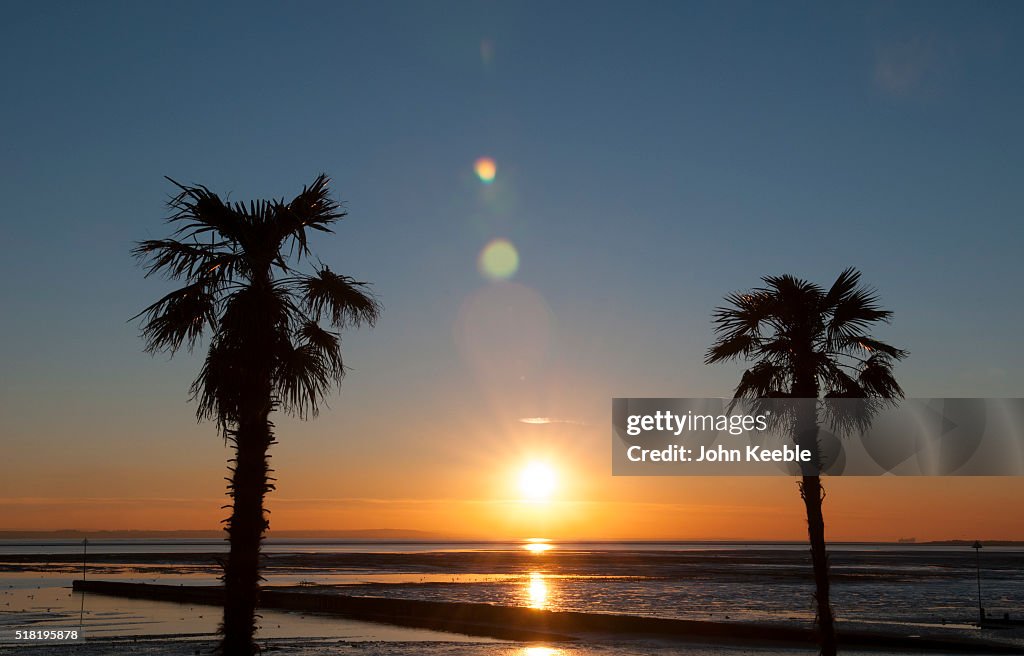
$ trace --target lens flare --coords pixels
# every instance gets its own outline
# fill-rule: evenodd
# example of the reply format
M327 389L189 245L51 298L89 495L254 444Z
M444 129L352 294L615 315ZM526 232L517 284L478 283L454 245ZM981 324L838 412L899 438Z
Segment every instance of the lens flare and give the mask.
M484 247L479 256L478 267L481 273L487 278L493 280L506 280L510 278L517 272L519 265L519 255L514 245L507 240L499 238L491 241Z
M488 39L482 39L480 45L480 52L481 60L485 67L489 66L492 62L494 57L494 45L492 41Z
M486 157L482 157L477 159L474 165L474 170L479 179L486 184L491 184L495 178L497 170L496 164L492 158Z
M461 304L454 326L454 338L461 357L470 368L483 391L501 396L491 399L492 403L503 404L508 402L508 385L521 385L523 381L539 376L547 367L554 323L554 314L539 292L514 281L497 281L479 287ZM534 526L531 531L540 530Z

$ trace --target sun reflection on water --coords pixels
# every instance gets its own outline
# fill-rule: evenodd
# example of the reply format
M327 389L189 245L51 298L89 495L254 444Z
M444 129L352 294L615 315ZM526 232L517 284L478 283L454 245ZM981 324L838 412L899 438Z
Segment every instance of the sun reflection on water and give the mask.
M530 608L539 609L544 609L547 607L548 595L548 586L543 575L537 572L532 572L527 587L527 594Z
M529 647L525 647L522 652L522 656L556 656L562 653L561 650L542 646L533 646Z

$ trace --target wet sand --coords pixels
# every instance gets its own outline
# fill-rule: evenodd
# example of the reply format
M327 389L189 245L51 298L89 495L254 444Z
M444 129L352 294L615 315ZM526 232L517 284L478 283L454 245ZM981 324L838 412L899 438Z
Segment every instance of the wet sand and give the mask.
M713 622L545 610L477 603L441 602L365 597L271 588L261 594L261 608L309 612L410 627L521 641L569 642L582 640L591 643L632 638L655 638L662 641L688 642L703 641L740 647L765 646L797 648L814 646L814 634L807 629L766 624ZM931 638L893 633L848 632L841 633L841 644L849 649L976 654L1024 654L1024 648L987 641L946 638ZM217 606L222 603L223 590L212 586L181 586L95 581L75 581L75 590L99 594Z
M646 640L576 644L522 643L507 642L493 643L452 642L356 642L331 639L305 638L300 640L290 639L268 639L259 641L266 652L291 656L585 656L810 656L817 653L816 649L736 647L696 643L684 644ZM5 651L0 646L0 653L12 653L21 656L106 656L123 653L144 656L189 656L211 653L217 643L211 639L192 639L173 636L151 636L147 638L106 640L66 646L21 646ZM873 656L907 656L907 651L891 651L851 652L843 649L840 653L869 653ZM961 656L960 652L944 652L948 656Z

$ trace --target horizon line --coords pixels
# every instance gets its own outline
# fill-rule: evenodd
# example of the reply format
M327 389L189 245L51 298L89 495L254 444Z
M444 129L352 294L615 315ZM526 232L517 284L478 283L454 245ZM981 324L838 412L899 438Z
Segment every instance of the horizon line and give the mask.
M709 544L804 544L807 538L699 537L631 537L625 538L605 537L549 538L534 535L528 536L487 537L467 535L444 535L416 529L383 529L286 529L268 532L264 539L295 538L349 540L360 542L394 542L432 544L451 543L497 543L541 541L553 543L635 543L639 544L678 543ZM228 539L221 529L0 529L0 540L60 538L61 535L87 538L91 536L107 537L111 539L136 537L157 539L161 538ZM922 540L910 536L896 539L864 538L831 540L828 544L890 544L914 545L971 543L976 540L994 545L1001 544L1024 544L1024 540L1001 538L977 538L951 537Z

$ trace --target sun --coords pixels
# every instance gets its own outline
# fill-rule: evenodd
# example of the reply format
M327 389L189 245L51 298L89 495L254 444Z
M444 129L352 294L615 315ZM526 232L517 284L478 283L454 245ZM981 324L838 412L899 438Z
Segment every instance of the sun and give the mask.
M521 472L519 478L520 491L525 499L537 502L549 500L555 488L556 476L554 471L548 464L541 462L534 462L527 465Z

